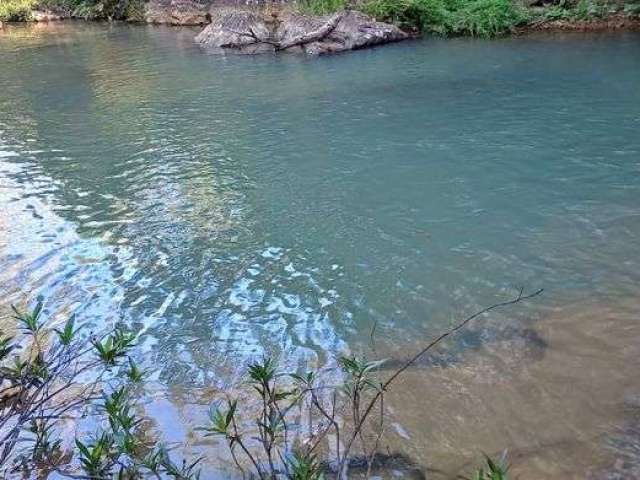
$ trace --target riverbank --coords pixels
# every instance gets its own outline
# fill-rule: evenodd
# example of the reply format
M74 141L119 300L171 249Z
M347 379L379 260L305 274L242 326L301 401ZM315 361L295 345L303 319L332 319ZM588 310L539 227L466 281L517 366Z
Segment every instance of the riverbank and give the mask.
M613 14L604 18L589 20L574 20L562 19L556 20L542 19L514 29L514 34L526 34L532 32L542 31L555 32L592 32L624 30L640 31L640 17L636 16L629 16L622 14Z
M359 0L352 2L341 0L313 0L246 3L231 3L225 0L7 0L0 5L0 22L45 22L72 19L105 21L119 20L137 23L162 24L180 26L206 26L219 17L221 11L250 9L266 16L283 17L287 14L299 14L316 20L346 10L358 10L370 16L371 21L376 20L397 26L410 37L424 33L446 36L467 36L490 37L539 31L575 31L640 30L640 2L587 0L542 2L534 0L517 1L507 0ZM395 35L388 41L397 41L399 36Z
M142 399L149 435L168 445L178 461L203 457L203 480L234 480L228 446L196 429L207 424L210 404L242 385L244 369L264 352L279 356L283 371L335 370L335 357L351 353L389 361L379 378L387 379L391 368L456 321L491 303L510 299L518 285L546 290L534 303L492 312L426 362L411 369L384 400L390 411L379 451L397 453L421 467L430 480L468 476L482 461L482 450L498 458L506 448L514 477L523 480L597 478L603 468L614 478L633 478L640 463L634 419L640 400L634 369L640 344L637 246L640 239L637 114L640 109L640 35L629 31L600 34L538 34L487 41L428 38L352 54L310 60L292 55L246 57L206 55L192 41L199 28L73 21L11 25L0 40L0 201L3 207L0 247L0 314L31 299L43 298L52 326L61 329L72 314L85 335L121 324L140 334L135 359L141 369L152 369ZM84 443L96 430L88 428L77 433Z

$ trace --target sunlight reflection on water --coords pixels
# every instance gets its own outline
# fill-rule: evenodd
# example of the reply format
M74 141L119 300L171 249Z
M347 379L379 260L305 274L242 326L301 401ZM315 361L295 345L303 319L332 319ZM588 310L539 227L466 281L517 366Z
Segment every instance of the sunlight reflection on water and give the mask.
M317 60L283 57L228 58L205 56L190 41L191 30L78 24L62 27L10 27L0 40L0 101L0 292L4 306L41 296L55 322L73 313L90 329L123 323L141 333L139 359L153 370L147 402L168 442L188 440L187 449L203 447L192 432L213 397L236 387L249 359L275 353L288 370L320 366L336 377L335 358L349 351L390 358L390 369L430 335L480 307L509 296L521 286L547 289L544 297L528 305L490 316L418 366L406 379L406 391L389 403L394 412L389 446L408 451L421 465L436 464L457 472L460 453L469 458L480 449L513 445L522 452L523 471L567 479L567 465L580 475L597 474L585 455L604 444L631 464L634 426L618 407L632 397L637 379L623 367L638 340L634 299L638 293L640 209L640 116L640 38L637 34L536 36L487 42L461 39L417 42ZM597 319L574 307L587 298L626 333L600 344L590 337L619 331L600 331ZM579 436L579 445L557 450L568 455L533 452L533 445L556 441L562 436L544 424L554 422ZM590 396L608 385L610 394L589 408L593 416L579 415L581 396L563 393L575 378ZM517 408L533 389L550 403L518 417ZM622 352L607 364L598 347ZM558 342L569 331L576 342ZM607 367L621 374L606 380ZM581 326L595 334L581 337ZM432 380L446 388L430 389ZM591 368L598 376L582 377Z

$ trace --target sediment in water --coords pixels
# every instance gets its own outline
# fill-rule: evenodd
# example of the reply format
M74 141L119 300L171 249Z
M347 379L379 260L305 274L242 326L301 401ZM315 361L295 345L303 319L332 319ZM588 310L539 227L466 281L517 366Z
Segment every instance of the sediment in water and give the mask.
M638 384L637 359L640 354L638 313L640 306L635 298L614 303L588 302L563 307L528 326L471 351L454 361L439 365L432 363L407 371L387 394L385 402L391 409L386 448L392 451L402 451L431 473L428 478L443 479L469 474L484 452L498 456L507 448L512 473L516 478L562 480L593 478L603 478L603 472L620 475L614 478L639 478L640 466L629 450L635 451L640 433L640 388ZM393 352L378 351L378 355L393 357Z

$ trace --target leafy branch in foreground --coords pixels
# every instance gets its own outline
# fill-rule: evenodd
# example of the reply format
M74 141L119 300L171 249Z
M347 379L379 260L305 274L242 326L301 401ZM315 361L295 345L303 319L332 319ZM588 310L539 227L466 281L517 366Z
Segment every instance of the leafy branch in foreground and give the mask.
M20 334L11 337L0 332L0 476L4 478L37 476L44 479L48 472L55 471L64 476L97 480L114 479L141 479L162 474L177 480L193 480L198 478L197 461L179 466L172 461L167 451L152 440L145 440L141 420L138 416L130 384L141 383L144 373L128 355L136 340L133 333L117 327L101 338L82 336L71 316L61 328L48 329L42 318L43 306L40 302L30 311L24 312L13 306L13 312ZM63 420L78 420L90 413L109 427L97 432L88 439L75 438L75 450L64 451L59 428ZM127 358L129 367L120 374Z
M133 385L141 382L146 373L128 356L137 339L133 333L117 327L101 338L83 336L71 317L61 328L50 329L42 319L44 307L39 302L30 312L13 309L19 333L13 336L0 334L0 474L3 478L36 476L44 479L52 470L63 476L96 480L132 480L149 478L183 480L200 479L200 458L175 463L164 447L146 436L143 419L139 417ZM338 359L345 380L339 385L326 385L318 372L283 373L273 359L266 358L248 365L247 384L254 393L259 408L252 410L248 397L215 403L210 410L208 423L199 430L207 437L215 436L224 438L236 466L243 477L265 480L321 480L326 475L346 480L353 465L365 465L367 477L371 475L384 429L385 415L384 396L397 378L440 342L464 328L473 320L494 309L515 304L539 295L542 289L525 296L522 291L513 299L492 305L466 318L431 341L407 360L383 382L376 377L384 361L345 356ZM76 421L89 414L103 426L87 438L76 437L74 447L66 450L60 438L60 422L68 419ZM473 480L506 480L507 467L486 456L486 466L479 470Z
M526 295L521 290L515 298L494 304L469 316L431 341L407 360L384 381L377 381L375 374L384 361L369 361L354 357L340 357L339 363L345 376L344 385L328 386L320 382L316 372L285 374L279 372L273 359L267 358L248 366L248 383L257 394L257 399L261 407L253 422L239 419L238 400L228 400L226 408L218 404L211 409L209 424L202 428L206 436L221 436L226 440L235 464L244 475L249 468L251 475L267 480L280 478L316 480L322 478L323 471L332 472L339 479L347 479L350 466L357 457L365 460L368 477L371 473L379 442L384 432L384 396L395 380L441 342L465 327L475 319L495 309L515 304L532 298L542 293L541 289ZM506 468L487 457L487 469L479 470L476 480L505 480ZM326 454L326 460L320 464L317 456L322 444L330 435L335 438L333 454ZM250 441L257 438L257 446ZM296 435L291 435L294 426Z

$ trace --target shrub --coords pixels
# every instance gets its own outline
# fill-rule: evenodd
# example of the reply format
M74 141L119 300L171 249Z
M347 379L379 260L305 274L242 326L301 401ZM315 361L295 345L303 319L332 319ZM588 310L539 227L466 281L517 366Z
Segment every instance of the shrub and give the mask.
M560 5L552 5L552 6L545 8L544 12L542 16L544 20L553 21L566 20L570 20L572 17L571 10Z
M0 0L0 21L25 21L30 19L32 10L36 4L36 0Z
M615 6L609 4L608 2L588 0L580 0L576 5L574 9L574 17L579 20L601 19L616 11Z
M503 34L525 21L527 17L523 8L516 5L510 0L369 0L363 4L362 10L379 19L394 22L405 28L410 28L442 35L468 35L482 37L491 37Z
M346 0L300 0L299 5L302 11L305 13L316 15L323 15L333 13L345 9L347 5Z
M563 2L556 5L552 5L544 8L538 18L545 21L586 21L603 19L619 10L616 5L607 1L589 0L581 0L574 4L571 4ZM625 13L627 7L625 5Z
M8 336L0 332L0 459L0 478L45 478L48 472L55 471L64 476L77 477L80 469L84 474L82 478L106 479L111 478L142 479L162 473L177 480L193 480L197 478L196 462L176 465L162 446L146 438L141 428L142 419L137 417L133 384L140 382L144 374L127 355L136 340L134 334L118 328L99 338L82 334L71 317L60 330L48 328L43 318L43 306L39 302L31 312L25 312L13 307L19 335ZM88 438L76 438L74 452L64 452L58 429L64 419L79 418L88 413L97 414L99 423L108 426Z
M145 0L31 0L37 2L38 6L56 11L63 12L75 17L90 20L123 20L140 21L144 19L144 6Z
M39 303L28 313L13 307L19 333L12 336L0 332L0 478L46 478L51 471L65 477L101 480L140 480L148 478L168 478L176 480L196 480L200 478L199 459L175 463L165 448L145 434L136 399L137 387L146 374L127 355L137 339L133 333L117 328L99 338L82 332L70 317L61 329L49 328L43 318L43 305ZM491 310L521 302L541 294L541 290L526 296L522 291L514 299L495 304L469 316L435 338L390 373L385 380L379 380L378 369L385 361L371 361L357 357L342 357L338 360L345 378L341 385L327 385L317 372L283 373L273 359L267 358L249 365L246 383L257 396L259 408L245 396L212 404L208 423L199 429L205 437L218 436L225 440L240 473L264 480L322 480L325 471L331 470L338 478L345 479L354 460L366 466L368 479L376 459L385 421L384 396L395 380L439 343ZM80 418L90 414L100 427L92 436L77 436L74 449L64 452L59 430L62 420ZM479 471L474 480L506 480L506 468L487 457L487 466ZM330 437L335 438L335 449L328 454L322 447Z
M336 450L324 462L339 479L348 478L348 471L355 457L366 465L366 478L370 478L373 465L378 455L378 446L384 430L385 417L384 396L394 381L442 340L464 328L473 320L495 308L516 303L539 294L541 290L523 297L522 292L513 300L496 304L468 317L430 342L393 371L384 381L378 378L378 371L385 361L371 361L356 357L339 357L339 364L344 374L344 384L335 386L326 386L318 372L311 371L304 374L280 372L276 363L269 357L248 367L248 383L257 394L259 407L257 414L248 413L251 419L240 420L239 399L227 399L226 403L217 402L211 407L208 425L200 429L207 436L217 436L225 439L238 469L246 473L239 460L241 456L251 465L250 478L275 479L282 475L287 479L304 480L321 480L322 471L316 457L318 449L322 442L331 437ZM487 469L478 470L476 480L506 480L506 467L486 457ZM304 412L308 425L300 429L299 412ZM257 440L257 447L251 448L250 439ZM340 412L350 412L343 420Z
M485 37L492 37L497 36L509 31L514 27L525 22L527 17L523 9L518 7L510 0L476 0L474 1L465 1L461 2L459 7L454 14L454 21L452 25L452 31L457 34L467 34L472 36Z
M406 28L428 31L444 35L450 33L450 28L453 18L452 12L447 8L446 0L370 0L363 4L362 10L378 19L392 22Z
M623 11L625 15L633 17L638 16L640 16L640 2L635 2L637 3L631 3L625 4Z

